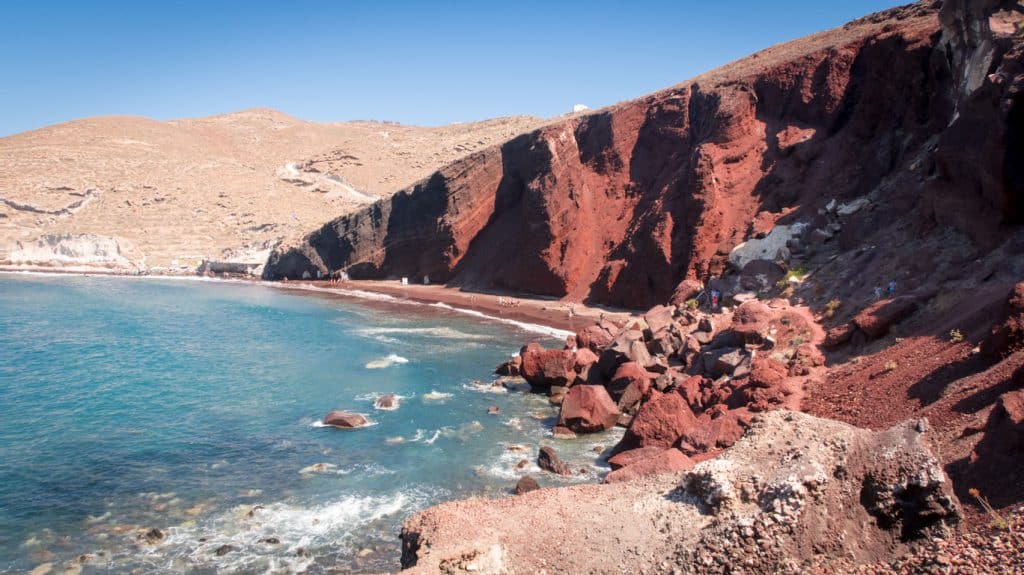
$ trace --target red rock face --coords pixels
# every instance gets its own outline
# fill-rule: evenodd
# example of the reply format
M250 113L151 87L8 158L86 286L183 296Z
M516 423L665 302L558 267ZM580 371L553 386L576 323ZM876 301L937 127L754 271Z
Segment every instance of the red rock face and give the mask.
M960 97L942 53L937 12L920 3L760 53L686 83L619 106L557 122L446 167L428 179L358 213L333 221L295 245L273 254L266 268L266 278L299 277L303 271L346 269L353 278L424 277L471 289L508 289L642 309L692 294L693 281L721 271L733 246L780 221L810 220L829 199L847 200L869 192L919 154L930 150L935 136L948 140L936 161L940 175L926 185L935 192L920 203L920 177L908 173L906 209L918 210L916 217L950 224L979 239L997 234L1022 211L1015 195L1023 184L1024 144L1016 145L1014 128L1024 116L1024 101L1010 97L1020 79L1013 76L958 108L972 119L952 122L955 100ZM977 197L962 184L981 180L984 196ZM979 146L957 145L977 139Z

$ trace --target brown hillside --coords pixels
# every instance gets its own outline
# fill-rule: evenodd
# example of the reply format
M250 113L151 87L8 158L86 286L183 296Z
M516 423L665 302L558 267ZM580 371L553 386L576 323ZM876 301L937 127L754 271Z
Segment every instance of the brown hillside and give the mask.
M430 128L376 122L316 123L303 121L272 110L256 109L222 116L165 122L136 117L103 117L74 121L0 139L0 264L9 257L8 265L79 266L105 265L133 269L192 273L203 258L263 261L260 252L285 237L296 236L338 214L349 212L388 194L469 153L507 139L541 124L538 118L516 117ZM111 238L111 242L90 241L108 250L121 250L123 258L103 258L80 234ZM60 249L57 237L71 234L63 245L79 252L63 259L52 255Z

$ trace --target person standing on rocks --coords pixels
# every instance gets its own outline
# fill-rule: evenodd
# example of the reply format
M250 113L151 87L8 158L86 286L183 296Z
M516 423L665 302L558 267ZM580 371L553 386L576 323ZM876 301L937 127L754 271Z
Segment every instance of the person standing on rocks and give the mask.
M888 295L890 298L895 296L896 289L897 287L897 283L895 279L892 279L888 284Z

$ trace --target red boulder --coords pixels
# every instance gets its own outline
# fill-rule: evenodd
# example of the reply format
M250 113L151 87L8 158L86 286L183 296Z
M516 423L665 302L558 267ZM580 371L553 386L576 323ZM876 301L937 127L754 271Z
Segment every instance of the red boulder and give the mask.
M620 468L628 466L639 461L659 454L663 452L664 448L651 446L653 447L644 447L621 452L611 457L607 460L612 470L616 470Z
M918 306L918 298L911 296L901 296L893 299L876 302L863 310L854 317L852 323L870 338L874 339L886 334L892 326L906 318L915 312Z
M650 399L641 406L618 446L622 449L655 446L666 448L673 446L687 429L696 424L697 420L687 403L679 393L675 392L662 393L652 390Z
M670 473L678 473L694 468L695 462L677 449L671 448L662 450L658 453L611 472L605 476L603 483L615 483L635 480L647 476Z
M620 411L604 387L597 385L576 385L569 389L562 402L558 420L557 426L566 428L576 433L590 433L607 430L613 427L619 419Z
M521 374L531 385L539 387L549 387L553 385L566 386L575 380L576 373L574 369L575 363L575 354L569 350L546 350L538 344L532 343L522 348L520 355L522 357Z

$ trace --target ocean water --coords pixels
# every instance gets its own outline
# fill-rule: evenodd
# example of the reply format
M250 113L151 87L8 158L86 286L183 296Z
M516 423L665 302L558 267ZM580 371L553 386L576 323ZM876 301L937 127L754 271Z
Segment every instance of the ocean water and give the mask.
M399 568L399 526L409 514L435 503L470 496L506 497L520 474L532 473L546 485L596 480L604 470L596 453L618 440L612 433L569 442L553 440L548 431L557 412L540 396L515 391L498 393L473 381L490 382L492 368L530 340L556 343L547 336L442 307L331 298L251 284L95 277L0 275L0 572L23 572L51 562L55 573L80 565L83 573L127 572L156 573L372 572ZM538 446L551 443L580 475L568 480L539 473L534 464ZM364 413L373 425L355 431L318 426L326 412L338 408ZM398 410L374 410L373 399L387 392L402 396ZM145 533L156 527L166 536L158 542L146 541ZM486 413L492 404L501 408L499 416Z

